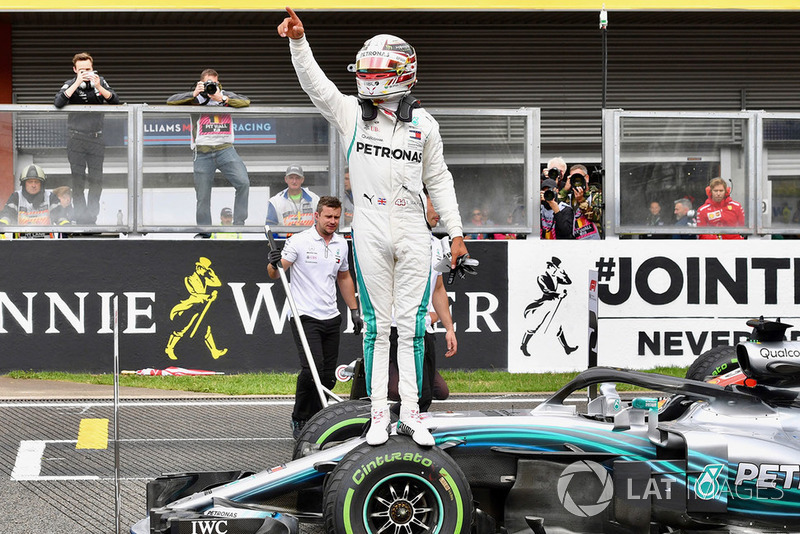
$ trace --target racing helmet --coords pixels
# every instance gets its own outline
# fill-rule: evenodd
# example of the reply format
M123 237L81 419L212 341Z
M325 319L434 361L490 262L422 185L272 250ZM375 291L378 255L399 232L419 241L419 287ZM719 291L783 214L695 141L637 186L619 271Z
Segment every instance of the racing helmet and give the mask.
M357 54L354 68L356 76L356 82L359 96L368 99L379 99L396 94L402 94L408 92L416 83L417 60L414 48L403 40L395 36L386 34L381 34L368 39Z
M23 185L26 180L33 179L39 180L43 185L46 181L46 174L40 166L32 164L25 167L20 175L20 185Z

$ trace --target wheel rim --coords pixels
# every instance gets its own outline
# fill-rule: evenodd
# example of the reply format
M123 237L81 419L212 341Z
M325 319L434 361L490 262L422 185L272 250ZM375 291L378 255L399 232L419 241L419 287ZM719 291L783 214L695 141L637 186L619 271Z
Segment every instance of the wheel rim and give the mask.
M417 475L402 473L385 477L373 487L366 499L363 511L363 521L369 534L415 534L422 533L435 534L441 531L443 504L439 495L435 489L428 481Z

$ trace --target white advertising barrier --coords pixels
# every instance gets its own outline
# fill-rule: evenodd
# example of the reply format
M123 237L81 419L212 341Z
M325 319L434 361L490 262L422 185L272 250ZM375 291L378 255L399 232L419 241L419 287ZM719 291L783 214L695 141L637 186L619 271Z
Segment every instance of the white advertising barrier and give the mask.
M786 332L789 339L800 339L800 242L792 240L764 240L726 241L665 239L661 240L613 240L586 242L510 241L508 255L508 369L512 372L572 371L586 369L588 360L589 296L588 271L598 271L598 365L646 369L658 366L687 366L698 355L717 345L733 344L747 337L750 331L744 321L763 315L767 318L779 318L795 326Z

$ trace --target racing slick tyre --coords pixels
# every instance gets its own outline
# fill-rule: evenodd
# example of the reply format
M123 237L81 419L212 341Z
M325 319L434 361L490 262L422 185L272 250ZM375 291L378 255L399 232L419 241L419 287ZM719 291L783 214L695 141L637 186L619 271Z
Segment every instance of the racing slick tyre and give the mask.
M736 346L716 346L698 356L688 369L686 373L686 378L696 380L704 381L709 379L729 372L740 368L736 354Z
M317 444L320 448L327 444L361 436L370 419L370 413L371 405L369 400L348 400L328 405L310 418L303 428L295 443L292 459L297 459L310 451L309 445Z
M471 489L462 471L453 459L437 447L421 448L406 436L393 435L383 446L371 446L364 443L345 455L326 481L324 492L324 516L325 532L361 534L393 533L414 534L465 534L470 532L474 514Z

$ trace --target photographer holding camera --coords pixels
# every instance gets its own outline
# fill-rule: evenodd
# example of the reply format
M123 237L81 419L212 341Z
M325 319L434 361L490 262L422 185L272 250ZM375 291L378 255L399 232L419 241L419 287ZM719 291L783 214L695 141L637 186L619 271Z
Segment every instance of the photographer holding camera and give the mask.
M559 200L558 193L557 182L552 179L548 178L541 182L540 195L540 215L541 219L540 234L540 239L573 239L573 233L572 228L574 216L573 211L570 205Z
M218 169L235 190L233 217L233 225L243 225L248 215L249 189L250 183L246 167L234 147L234 130L231 115L212 111L191 115L192 137L191 147L194 152L194 181L197 201L196 216L196 225L207 226L212 224L210 204L214 173ZM250 99L231 91L223 90L218 78L218 73L212 69L205 69L192 91L172 95L166 102L170 105L184 105L239 108L250 106ZM202 233L196 237L210 237L210 234Z
M67 145L67 153L72 179L73 201L76 219L79 224L95 224L100 208L99 200L102 192L103 168L105 145L103 135L104 114L95 112L76 112L68 114L67 125L70 136ZM65 82L55 96L54 106L60 109L67 105L86 105L119 104L119 98L104 79L94 70L92 56L85 52L74 55L72 60L75 77ZM84 195L84 190L88 181L88 194Z
M572 231L574 239L601 239L600 229L602 224L602 194L597 185L590 183L588 170L584 165L578 164L570 167L569 176L564 187L559 194L559 200L569 203L573 210L574 214Z
M567 165L564 159L560 157L554 157L548 161L546 168L542 172L541 180L551 179L557 183L557 189L563 188L565 175L567 170Z

